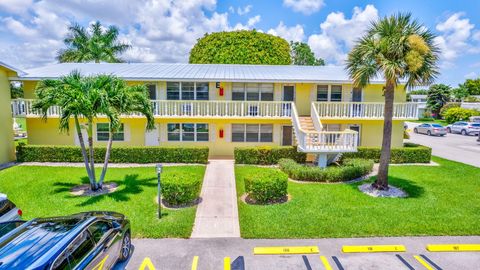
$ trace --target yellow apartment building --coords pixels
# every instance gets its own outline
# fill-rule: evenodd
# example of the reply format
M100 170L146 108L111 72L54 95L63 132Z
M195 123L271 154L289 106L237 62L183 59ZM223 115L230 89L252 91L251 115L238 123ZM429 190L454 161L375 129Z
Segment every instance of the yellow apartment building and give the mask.
M74 70L79 70L83 75L112 74L124 79L131 84L144 84L148 87L155 118L155 130L145 131L146 119L135 115L122 116L123 129L115 135L115 145L136 146L209 146L211 157L231 157L236 146L268 146L297 145L299 151L318 154L320 163L338 153L356 151L357 146L380 146L382 139L384 99L382 79L374 80L366 88L355 88L342 66L292 66L200 64L111 63L64 63L26 70L22 72L6 68L4 74L0 72L0 87L5 87L8 81L23 81L25 98L11 101L13 117L26 117L28 144L57 145L75 145L79 143L73 131L68 134L58 132L59 108L51 108L46 123L32 108L37 83L43 79L54 79L66 75ZM417 104L406 103L406 92L402 85L396 89L394 112L392 146L398 147L403 145L403 121L417 118ZM94 141L101 144L108 140L108 126L105 119L99 118L95 125Z

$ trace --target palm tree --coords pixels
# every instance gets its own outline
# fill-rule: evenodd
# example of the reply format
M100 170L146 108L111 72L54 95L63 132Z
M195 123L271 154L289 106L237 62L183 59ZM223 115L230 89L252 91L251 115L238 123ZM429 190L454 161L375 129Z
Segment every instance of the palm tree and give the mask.
M372 23L366 34L359 40L348 56L346 68L356 87L363 87L369 84L370 80L379 76L385 79L384 93L385 99L383 136L381 153L378 176L372 187L381 190L388 190L388 167L391 154L391 143L394 93L395 89L401 81L406 81L406 87L411 87L431 84L438 74L437 62L440 50L434 43L434 34L424 26L412 19L410 14L397 14Z
M97 21L91 25L89 29L86 29L78 24L74 24L69 27L70 32L64 40L64 44L68 47L59 51L57 57L60 62L90 62L94 61L96 63L104 62L115 63L123 62L124 61L116 56L124 52L132 46L117 41L119 33L118 27L110 26L106 29L104 29L99 21Z
M33 105L33 109L42 113L44 119L46 120L49 109L53 106L58 106L61 111L59 126L60 131L69 132L70 128L70 120L73 119L88 177L92 191L101 189L106 172L110 155L114 132L120 127L120 114L138 113L147 117L147 130L153 129L153 113L145 85L127 86L123 80L111 75L102 75L83 78L77 70L68 75L56 80L49 79L41 81L38 85L36 91L38 98ZM98 183L95 174L94 159L93 126L94 120L100 117L107 117L110 126L109 138L104 165L101 176ZM85 121L88 141L88 153L81 130L80 120Z

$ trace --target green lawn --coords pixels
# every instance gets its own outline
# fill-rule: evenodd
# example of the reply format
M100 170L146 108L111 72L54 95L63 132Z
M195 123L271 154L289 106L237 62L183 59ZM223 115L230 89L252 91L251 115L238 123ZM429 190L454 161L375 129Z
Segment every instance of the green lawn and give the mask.
M267 206L247 205L239 200L239 211L241 235L246 238L296 238L341 237L391 236L414 235L480 235L480 169L470 166L434 157L433 160L442 166L437 167L421 166L390 166L390 183L402 188L410 194L409 198L402 199L382 198L372 198L358 191L357 186L361 183L349 184L301 184L289 182L289 190L292 200L284 204ZM272 169L249 166L236 166L237 192L239 196L244 193L243 177L248 174L254 174L261 170Z
M20 126L21 130L25 131L27 130L26 125L26 118L15 118L17 123Z
M181 237L186 238L190 236L194 221L196 208L192 207L176 210L164 210L161 221L157 217L157 206L154 201L157 194L157 179L154 168L110 168L107 173L106 181L115 181L119 186L117 191L108 195L93 197L83 197L71 196L69 192L70 188L81 183L88 183L88 179L84 168L46 167L36 167L18 166L0 171L0 192L4 193L24 211L24 218L28 219L36 217L63 215L92 210L108 210L115 211L125 214L131 221L133 237L149 237L153 238L172 237ZM205 166L176 166L174 167L165 167L161 177L166 178L184 172L192 173L203 180Z

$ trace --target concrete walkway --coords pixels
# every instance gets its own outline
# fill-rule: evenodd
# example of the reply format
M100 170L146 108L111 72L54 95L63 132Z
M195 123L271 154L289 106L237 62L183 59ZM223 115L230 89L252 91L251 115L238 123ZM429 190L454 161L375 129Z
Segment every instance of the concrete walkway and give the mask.
M197 209L194 227L191 238L207 238L230 237L240 237L235 181L234 170L234 160L209 160L206 170L201 193L202 200Z

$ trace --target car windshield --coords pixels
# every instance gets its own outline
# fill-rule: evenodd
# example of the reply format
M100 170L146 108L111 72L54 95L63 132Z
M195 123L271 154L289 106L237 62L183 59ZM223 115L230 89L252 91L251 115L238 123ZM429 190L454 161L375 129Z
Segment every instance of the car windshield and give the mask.
M440 127L440 128L444 126L437 124L432 124L433 127Z
M4 235L18 227L22 225L25 221L12 221L10 222L6 222L0 223L0 237L4 236Z

